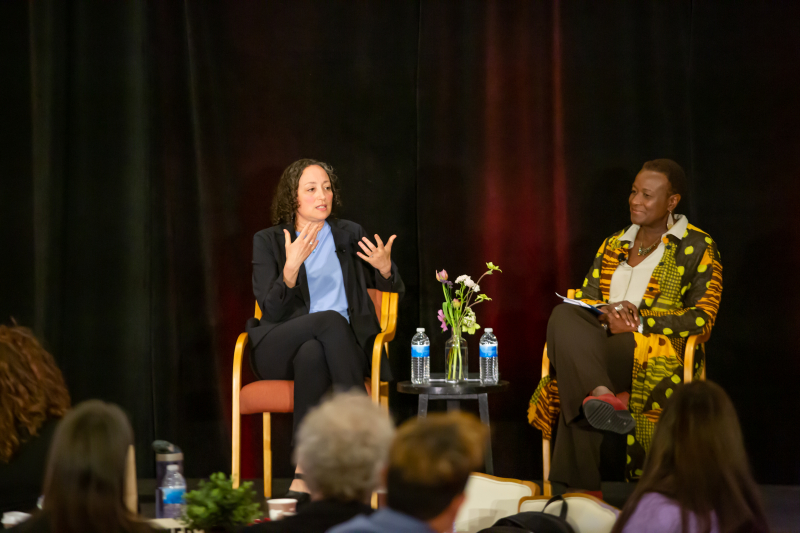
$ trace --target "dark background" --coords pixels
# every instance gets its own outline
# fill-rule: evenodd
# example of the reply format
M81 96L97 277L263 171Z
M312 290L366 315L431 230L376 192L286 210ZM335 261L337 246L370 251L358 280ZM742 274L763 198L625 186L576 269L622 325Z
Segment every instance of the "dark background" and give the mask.
M75 401L96 397L119 403L129 412L136 434L139 477L154 476L153 438L169 439L184 447L189 478L230 469L230 373L234 341L253 309L250 269L252 234L268 225L272 190L283 168L301 156L333 163L343 183L344 217L361 223L369 233L398 234L393 254L408 288L391 354L396 378L409 379L409 339L415 327L424 325L432 338L433 370L442 369L444 341L434 317L442 299L434 270L479 276L488 260L504 269L480 285L493 300L478 307L479 324L494 327L500 342L500 370L513 389L491 399L496 474L527 479L541 478L541 434L526 424L527 402L538 381L546 321L559 293L579 283L603 237L627 225L627 189L644 160L668 156L688 171L692 192L678 210L716 239L722 254L724 290L721 312L708 347L708 376L725 386L737 406L759 483L800 483L796 387L800 374L795 338L800 315L792 297L798 263L798 169L800 165L800 5L790 2L408 1L303 1L290 2L184 2L16 1L0 3L0 316L31 326L55 355ZM248 417L244 430L243 476L260 477L260 417ZM288 417L279 418L275 428L276 476L289 474ZM415 399L391 394L398 421L415 413Z

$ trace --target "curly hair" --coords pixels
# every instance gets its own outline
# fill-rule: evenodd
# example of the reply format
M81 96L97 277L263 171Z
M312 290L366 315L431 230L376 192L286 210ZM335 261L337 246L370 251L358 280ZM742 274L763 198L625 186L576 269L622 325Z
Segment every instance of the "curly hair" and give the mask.
M36 435L39 428L46 420L62 418L70 407L70 398L62 375L51 354L46 351L27 327L0 325L0 462L9 462L21 445L30 437Z
M341 206L338 178L332 166L326 163L312 159L306 158L295 161L283 171L275 192L272 205L272 224L292 224L295 214L299 206L298 199L299 180L304 170L309 166L316 165L324 169L330 180L333 196L331 208L331 216L335 214L336 208Z

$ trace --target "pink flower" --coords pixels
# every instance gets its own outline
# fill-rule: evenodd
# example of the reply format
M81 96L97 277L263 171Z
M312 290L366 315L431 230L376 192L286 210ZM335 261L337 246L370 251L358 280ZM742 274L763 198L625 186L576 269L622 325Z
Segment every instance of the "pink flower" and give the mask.
M446 321L443 310L440 309L438 312L437 318L440 320L442 329L443 331L447 331L448 329Z
M445 269L440 272L436 272L436 277L437 281L444 283L448 280L448 275Z

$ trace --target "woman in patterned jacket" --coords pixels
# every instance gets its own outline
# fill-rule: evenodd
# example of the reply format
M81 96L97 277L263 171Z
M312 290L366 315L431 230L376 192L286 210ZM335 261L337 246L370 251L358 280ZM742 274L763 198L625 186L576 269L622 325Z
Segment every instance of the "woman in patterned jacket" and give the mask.
M547 351L551 364L551 375L541 381L531 401L529 421L548 435L557 418L558 426L549 480L591 492L600 490L599 460L603 431L628 434L626 478L638 479L659 414L683 376L683 356L688 336L709 333L717 316L722 288L722 269L716 245L709 235L688 223L686 216L673 214L686 188L686 174L678 164L665 158L646 162L634 181L629 198L631 225L607 238L599 249L583 284L574 297L599 309L600 315L576 305L562 304L554 309L547 327ZM694 375L701 375L705 357L697 356Z

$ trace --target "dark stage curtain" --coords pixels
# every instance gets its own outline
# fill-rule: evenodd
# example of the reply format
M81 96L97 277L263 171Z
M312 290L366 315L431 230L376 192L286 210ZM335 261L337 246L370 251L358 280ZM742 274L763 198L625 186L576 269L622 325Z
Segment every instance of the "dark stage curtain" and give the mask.
M396 378L409 379L409 341L415 327L424 325L432 339L433 371L443 368L444 335L435 317L442 295L433 271L479 275L490 260L504 269L481 286L493 300L477 307L479 324L494 327L500 342L500 371L513 388L490 399L497 475L530 479L541 477L541 434L526 424L527 402L538 381L546 321L559 293L579 283L603 237L629 224L626 201L630 183L644 161L665 156L679 161L689 173L692 191L679 210L716 239L722 254L725 287L720 315L709 345L709 377L724 385L737 406L757 476L764 483L798 483L800 464L794 451L799 429L786 418L799 407L793 386L800 376L793 340L800 315L785 298L798 265L797 180L800 109L800 36L795 32L800 6L787 2L609 2L455 1L117 2L70 1L0 3L0 59L5 81L0 85L0 220L3 225L0 314L33 327L54 353L76 401L94 396L119 403L129 412L136 433L139 476L154 476L151 439L170 439L185 448L190 478L230 469L230 373L233 345L253 307L250 261L253 233L269 225L270 194L284 166L302 156L332 162L343 181L344 217L361 223L369 233L398 234L395 256L408 288L391 359ZM251 416L244 428L244 477L261 476L260 421ZM276 423L276 476L289 474L288 416ZM398 421L415 414L415 399L393 393L391 400ZM477 372L477 337L470 337L471 368Z

